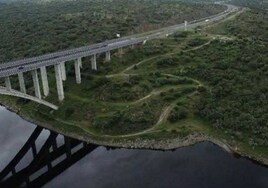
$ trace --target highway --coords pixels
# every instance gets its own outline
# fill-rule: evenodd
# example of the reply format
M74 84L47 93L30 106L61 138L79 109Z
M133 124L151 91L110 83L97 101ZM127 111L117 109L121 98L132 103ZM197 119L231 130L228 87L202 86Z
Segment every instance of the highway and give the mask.
M99 43L78 48L67 50L61 51L40 56L3 63L0 64L0 77L4 77L9 76L16 74L20 72L25 72L37 69L44 66L49 66L54 65L61 62L71 61L80 58L102 53L113 50L125 47L136 44L141 43L146 40L150 40L167 36L177 31L184 29L184 23L179 24L163 28L145 33L128 36ZM238 7L231 5L226 5L226 10L218 14L197 20L189 22L187 28L193 28L215 22L220 20L224 18L230 14L238 11Z

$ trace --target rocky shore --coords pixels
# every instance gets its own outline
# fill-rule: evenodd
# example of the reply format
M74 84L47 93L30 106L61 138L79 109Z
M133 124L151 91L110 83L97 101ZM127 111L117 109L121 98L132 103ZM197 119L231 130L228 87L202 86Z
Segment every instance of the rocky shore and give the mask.
M130 139L124 138L119 140L110 138L108 139L104 137L104 139L100 138L94 138L95 136L87 133L83 134L83 135L62 130L58 129L48 124L34 120L20 113L20 110L15 106L11 106L0 102L0 106L1 105L5 107L10 111L15 113L21 117L25 120L34 124L42 127L59 133L60 134L89 143L108 147L113 148L141 149L161 150L165 151L166 150L174 150L181 147L185 147L193 145L202 142L210 142L220 147L230 154L236 154L242 157L244 157L265 166L268 166L268 158L250 156L234 147L224 142L214 138L212 138L204 134L199 133L191 134L184 138L177 138L161 140L147 139L142 139L138 137L134 139Z

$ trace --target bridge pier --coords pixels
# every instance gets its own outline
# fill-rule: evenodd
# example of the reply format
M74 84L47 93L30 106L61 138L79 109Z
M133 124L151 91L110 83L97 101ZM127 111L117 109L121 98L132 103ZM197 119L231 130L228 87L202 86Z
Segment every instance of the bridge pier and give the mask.
M62 80L65 81L66 81L66 71L65 62L62 62L61 64L60 62L61 68Z
M21 71L19 74L18 72L18 77L19 81L20 89L21 92L26 93L25 81L24 80L23 74Z
M185 20L184 23L184 30L187 31L188 22Z
M123 48L121 48L123 47L119 48L119 55L122 56L123 54Z
M97 70L97 65L96 58L96 54L94 54L91 58L91 62L92 70Z
M108 51L105 53L106 55L105 61L108 62L112 59L111 58L110 51Z
M8 76L6 77L5 78L5 85L8 91L11 91L12 88L11 85L10 77Z
M48 80L46 68L45 66L40 68L41 73L41 77L43 89L44 95L47 96L49 95L49 91Z
M55 64L57 65L54 65L56 80L57 87L58 97L59 101L63 101L64 99L64 92L62 78L61 69L61 65L59 64Z
M78 58L79 67L82 68L83 68L82 62L82 58Z
M75 68L76 82L77 84L81 84L81 74L80 67L81 65L79 59L75 60Z
M32 75L33 81L35 92L35 96L40 99L41 99L41 94L39 82L38 77L37 69L31 71Z

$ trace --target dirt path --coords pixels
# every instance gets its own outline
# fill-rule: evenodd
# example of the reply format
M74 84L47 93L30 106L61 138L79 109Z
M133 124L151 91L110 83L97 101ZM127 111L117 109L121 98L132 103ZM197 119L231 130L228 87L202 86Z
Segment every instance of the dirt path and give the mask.
M134 68L135 66L139 66L139 65L144 63L145 62L152 60L159 57L160 56L156 56L143 60L136 64L132 65L121 72L122 73L124 73Z
M108 78L119 77L125 77L139 75L137 74L128 74L122 73L119 73L115 74L107 75L104 77Z
M191 48L191 49L173 52L165 54L159 55L146 59L143 60L135 64L128 67L119 73L108 75L106 75L106 78L121 77L119 76L126 77L132 75L139 75L137 74L129 74L125 72L132 70L135 66L138 66L146 62L162 57L167 56L174 55L178 54L182 52L188 52L197 50L204 47L205 46L209 45L212 41L216 39L216 37L213 37L213 38L204 44L201 45L196 47Z
M133 104L136 104L141 102L149 98L153 95L156 95L158 93L156 92L152 92L146 96L142 98L137 100L138 101L133 102Z
M173 108L173 104L172 104L166 108L160 116L158 121L154 127L162 123L166 120L167 120L168 117L170 113Z
M201 45L196 47L191 48L191 49L179 51L178 53L178 51L169 53L156 56L140 61L140 62L130 66L124 70L120 73L118 75L126 74L127 71L131 70L136 66L138 66L144 63L152 60L155 59L166 56L174 55L178 54L182 52L188 52L197 50L204 47L205 46L209 45L214 39L215 41L215 37L212 37L214 38L210 40L204 44Z
M171 77L176 78L178 79L183 77L181 77L176 75L164 73L161 74L163 75ZM200 86L204 85L199 81L191 78L186 77L186 78L191 80L196 83Z
M159 130L155 130L155 127L160 124L164 122L163 121L167 119L168 116L172 109L172 105L171 105L167 107L166 107L161 114L157 123L150 128L143 131L142 131L135 133L122 135L114 136L108 135L104 135L105 137L110 138L123 138L137 136L142 135L148 133L155 132L159 132Z
M174 103L172 103L164 109L161 114L156 124L154 125L150 128L136 133L121 135L114 135L116 136L110 135L99 135L79 126L75 125L75 123L72 123L73 126L76 126L82 129L86 132L93 135L98 136L100 136L108 138L121 138L137 136L145 134L146 133L157 132L160 130L155 130L156 127L166 121L174 106ZM165 54L159 55L143 60L138 63L135 64L128 67L124 70L119 73L110 75L106 75L106 78L121 77L119 76L126 77L132 75L139 75L137 74L127 74L126 72L133 69L136 66L138 66L144 63L152 60L161 57L172 55L179 54L181 51L175 51L177 52L173 52ZM132 102L132 104L136 104L149 98L154 95L160 94L163 91L167 90L167 88L156 91L153 91L149 94L142 98L134 102ZM215 41L215 37L211 37L212 39L205 43L199 46L186 50L182 50L182 53L183 52L187 52L197 50L204 47L205 46L209 45L214 39ZM170 74L163 74L163 75L176 78L180 78L182 77ZM195 79L187 78L192 80L199 85L203 85L197 80L193 80ZM63 123L67 123L59 119L56 120ZM173 88L175 87L170 87Z

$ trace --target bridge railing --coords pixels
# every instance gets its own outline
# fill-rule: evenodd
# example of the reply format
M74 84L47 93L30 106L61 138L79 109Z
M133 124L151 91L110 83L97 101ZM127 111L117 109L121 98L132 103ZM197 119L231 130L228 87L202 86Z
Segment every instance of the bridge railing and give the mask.
M86 52L90 50L94 50L94 49L103 47L106 45L113 44L111 43L122 41L133 38L136 39L140 37L142 37L147 34L154 34L161 31L166 30L172 29L180 26L184 24L178 24L176 25L175 25L148 32L140 34L136 34L120 38L113 39L99 43L91 45L81 47L52 53L30 58L26 58L5 63L0 63L0 69L6 68L12 66L22 66L23 64L36 63L40 61L45 61L51 59L58 58L61 56L73 55L73 54ZM189 24L197 23L197 22L219 16L223 14L228 10L230 5L226 5L228 8L224 11L218 14L199 19L198 20L190 21Z

